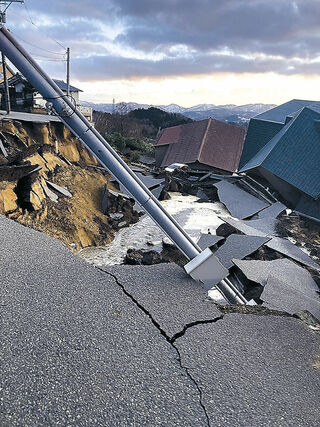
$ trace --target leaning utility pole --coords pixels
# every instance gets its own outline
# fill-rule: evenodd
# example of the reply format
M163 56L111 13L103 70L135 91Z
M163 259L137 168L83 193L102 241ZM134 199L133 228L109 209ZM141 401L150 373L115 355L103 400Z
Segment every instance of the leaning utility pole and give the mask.
M1 52L2 67L3 73L4 88L5 94L5 101L7 114L9 114L11 110L11 106L9 89L7 71L6 62L6 58L3 52ZM9 6L13 3L24 3L24 0L13 0L9 1L0 1L0 25L3 26L6 24L6 12Z
M67 54L67 86L67 96L70 97L70 49L68 46L67 50L66 54Z

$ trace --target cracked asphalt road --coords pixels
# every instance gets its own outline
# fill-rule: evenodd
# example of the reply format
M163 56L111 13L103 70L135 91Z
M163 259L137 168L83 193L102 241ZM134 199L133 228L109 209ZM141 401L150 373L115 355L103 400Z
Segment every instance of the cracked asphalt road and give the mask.
M292 318L230 314L223 316L212 302L206 300L204 292L176 266L162 265L147 267L113 267L104 272L93 267L71 253L59 242L0 216L1 245L0 294L0 344L0 425L17 426L27 425L168 426L244 425L257 426L315 426L319 424L317 413L319 398L319 337L298 320Z

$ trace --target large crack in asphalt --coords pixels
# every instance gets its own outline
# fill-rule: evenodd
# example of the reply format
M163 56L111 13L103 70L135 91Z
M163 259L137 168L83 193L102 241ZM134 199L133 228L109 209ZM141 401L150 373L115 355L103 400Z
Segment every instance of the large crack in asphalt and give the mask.
M177 359L180 366L197 389L199 396L199 403L205 415L209 427L210 427L210 420L203 399L203 392L196 380L191 374L187 366L182 365L182 357L178 348L175 344L176 340L184 336L188 329L198 325L212 324L224 319L224 317L230 315L228 314L236 313L244 315L276 316L291 317L296 317L287 313L268 309L263 307L238 306L224 306L216 305L221 312L221 315L212 319L196 321L186 324L181 331L177 332L172 336L170 337L166 332L154 318L150 312L130 293L126 289L124 285L119 280L116 275L101 268L96 267L105 274L111 276L122 291L150 320L160 333L172 347L173 347L177 354Z
M194 326L202 324L207 324L214 323L218 321L223 319L223 315L220 316L213 319L206 320L193 322L186 325L184 327L182 330L176 333L171 337L161 328L160 324L156 321L148 310L141 304L126 290L124 285L118 280L117 276L98 267L97 268L105 274L107 274L113 278L122 291L150 320L160 333L172 347L173 347L177 354L177 359L181 368L185 371L187 376L197 389L199 396L199 403L204 412L207 422L208 426L210 427L210 422L208 414L205 406L203 402L203 394L201 388L197 382L190 373L187 367L182 364L182 358L178 348L175 345L175 341L180 338L185 334L187 330Z

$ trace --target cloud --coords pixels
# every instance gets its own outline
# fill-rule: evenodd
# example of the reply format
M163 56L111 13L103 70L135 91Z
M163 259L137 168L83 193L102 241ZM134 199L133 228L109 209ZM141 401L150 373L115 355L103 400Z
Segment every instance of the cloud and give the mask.
M27 0L26 2L31 18L48 37L44 39L44 47L56 48L52 38L62 41L64 46L71 46L73 58L73 74L80 80L104 80L137 77L153 77L210 74L220 72L250 73L263 72L273 72L283 74L312 74L320 72L320 63L312 58L320 57L320 31L318 23L320 12L320 2L316 0L196 0L163 0L159 2L148 0L57 0L53 2L44 2L40 0ZM10 7L17 13L11 15L9 20L12 29L28 42L42 43L33 35L36 30L27 23L29 16L28 11L15 5ZM47 63L46 69L55 69L55 64Z

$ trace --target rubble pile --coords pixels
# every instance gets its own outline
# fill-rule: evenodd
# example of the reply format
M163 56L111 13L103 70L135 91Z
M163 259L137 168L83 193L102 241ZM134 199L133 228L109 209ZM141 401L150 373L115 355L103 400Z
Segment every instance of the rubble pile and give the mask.
M200 201L221 201L229 212L229 216L220 216L225 223L216 228L215 234L202 233L199 237L198 244L203 250L209 246L219 260L229 271L232 282L247 299L266 308L294 314L302 310L307 310L320 319L320 302L319 298L320 272L319 256L320 250L320 224L302 217L288 209L285 204L275 198L270 192L259 185L252 186L252 182L242 175L225 176L184 169L175 171L167 175L167 186L169 190L179 191L185 194L198 195ZM130 249L124 262L128 264L148 264L172 261L184 266L186 260L182 260L177 249L172 246L169 257L167 249L171 244L166 242L161 252ZM209 296L213 297L214 293L209 290Z
M116 188L109 175L99 166L94 158L60 121L49 121L45 123L2 119L0 127L1 150L0 155L0 213L10 218L61 240L73 251L77 251L86 246L104 245L112 241L117 230L138 220L140 214L133 209L134 201L117 193ZM109 196L106 210L102 205L107 192Z

